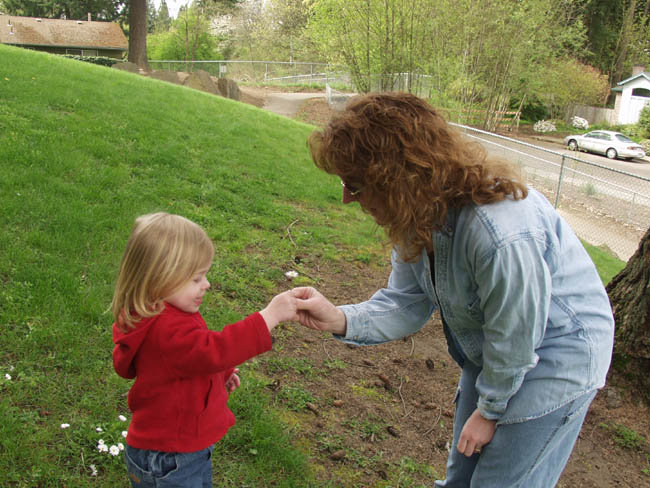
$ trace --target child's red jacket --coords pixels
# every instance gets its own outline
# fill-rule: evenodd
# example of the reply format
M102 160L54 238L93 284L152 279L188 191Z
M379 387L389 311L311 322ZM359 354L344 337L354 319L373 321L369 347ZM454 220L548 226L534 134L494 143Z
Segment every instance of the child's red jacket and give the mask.
M128 405L133 414L126 440L129 445L136 448L172 452L192 452L206 448L221 439L235 422L234 414L227 407L228 396L224 383L232 373L234 367L255 356L271 349L272 345L267 325L259 312L249 316L243 320L227 326L220 332L209 330L200 313L186 313L166 303L165 311L154 317L143 319L125 333L121 331L113 323L113 340L115 344L113 355L114 368L121 377L135 379L128 396Z

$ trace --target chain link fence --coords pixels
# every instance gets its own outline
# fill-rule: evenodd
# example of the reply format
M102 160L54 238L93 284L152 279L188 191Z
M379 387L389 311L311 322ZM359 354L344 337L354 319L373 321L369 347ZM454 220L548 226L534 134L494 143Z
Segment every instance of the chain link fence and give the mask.
M590 244L605 248L626 262L636 250L643 235L650 225L650 179L583 160L574 156L459 124L452 124L470 138L481 142L490 154L500 156L519 165L529 184L544 194L568 222L579 237Z
M349 82L348 76L343 71L338 71L330 65L325 63L304 62L252 61L230 60L204 60L187 62L183 61L154 60L148 62L152 69L182 72L192 72L198 69L204 70L216 77L226 77L242 83L287 84L302 84L309 85L316 84L320 85L338 83L344 84Z

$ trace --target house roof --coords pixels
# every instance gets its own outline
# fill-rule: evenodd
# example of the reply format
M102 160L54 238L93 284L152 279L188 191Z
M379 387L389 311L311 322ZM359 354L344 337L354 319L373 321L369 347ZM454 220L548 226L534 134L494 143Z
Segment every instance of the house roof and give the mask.
M122 30L118 23L80 20L45 19L4 15L0 15L0 43L22 46L50 46L76 48L109 49L124 51L128 49L128 43Z
M647 80L650 81L650 73L646 72L642 72L618 83L617 86L621 86L626 84L639 78L639 77L643 77ZM614 88L615 91L618 88Z

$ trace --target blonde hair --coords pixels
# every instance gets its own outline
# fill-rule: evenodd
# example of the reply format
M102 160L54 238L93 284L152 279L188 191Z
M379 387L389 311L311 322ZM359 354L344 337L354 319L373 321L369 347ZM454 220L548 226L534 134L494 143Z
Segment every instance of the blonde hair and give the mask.
M111 308L118 327L125 331L141 319L159 314L164 308L163 300L181 289L197 272L210 264L214 254L213 243L203 229L195 223L181 216L161 212L141 216L136 219L121 260Z
M316 166L329 173L338 175L345 183L382 198L387 209L387 221L383 223L392 244L400 249L403 258L408 261L418 258L423 248L430 252L433 248L432 231L442 230L448 210L472 204L481 205L500 201L507 198L522 199L527 196L527 188L514 167L502 160L487 157L486 152L477 144L468 142L427 102L413 95L404 93L373 93L351 99L343 112L331 120L323 130L315 130L307 140Z

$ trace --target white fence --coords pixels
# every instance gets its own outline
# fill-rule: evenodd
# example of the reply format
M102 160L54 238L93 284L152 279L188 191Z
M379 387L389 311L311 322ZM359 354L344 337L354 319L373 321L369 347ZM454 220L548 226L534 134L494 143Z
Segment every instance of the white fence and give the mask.
M586 119L590 125L599 124L607 124L612 126L617 124L616 110L605 108L581 105L575 105L567 111L565 121L568 124L573 116L577 116Z

